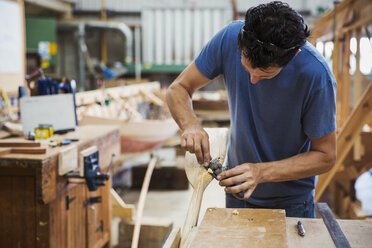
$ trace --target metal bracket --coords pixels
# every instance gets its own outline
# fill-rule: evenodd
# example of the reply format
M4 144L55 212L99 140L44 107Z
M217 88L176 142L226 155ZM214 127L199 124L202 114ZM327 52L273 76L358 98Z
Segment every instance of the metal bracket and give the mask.
M97 203L101 203L102 201L102 197L100 196L96 196L98 197L90 197L84 201L84 207L88 206L89 205Z
M76 198L76 196L70 197L67 195L66 198L66 210L69 210L69 206L71 202L72 203Z
M101 220L99 225L96 229L95 232L102 231L103 231L103 220Z

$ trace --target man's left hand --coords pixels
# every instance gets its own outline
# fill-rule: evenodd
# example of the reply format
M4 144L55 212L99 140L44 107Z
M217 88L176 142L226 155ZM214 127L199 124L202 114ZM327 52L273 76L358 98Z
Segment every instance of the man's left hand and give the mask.
M225 191L226 193L230 193L234 195L238 200L248 199L251 195L256 187L260 182L261 176L261 172L259 164L245 163L235 167L229 170L223 172L218 175L217 179L220 180L220 186L226 186ZM244 191L244 197L242 198L238 196L238 193Z

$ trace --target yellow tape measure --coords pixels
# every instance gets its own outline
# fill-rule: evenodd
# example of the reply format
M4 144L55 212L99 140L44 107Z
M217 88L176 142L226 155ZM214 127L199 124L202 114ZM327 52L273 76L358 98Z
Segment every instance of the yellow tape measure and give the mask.
M35 138L38 139L47 139L53 137L54 132L53 127L52 125L46 124L40 124L39 127L35 128Z

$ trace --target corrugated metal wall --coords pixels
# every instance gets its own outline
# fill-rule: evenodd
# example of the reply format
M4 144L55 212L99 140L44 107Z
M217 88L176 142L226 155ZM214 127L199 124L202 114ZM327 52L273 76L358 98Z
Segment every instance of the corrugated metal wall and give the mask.
M197 1L189 0L106 0L106 8L117 11L141 11L144 7L155 6L210 6L208 7L215 6L225 6L230 4L230 0L195 0ZM77 10L101 10L101 0L69 0L76 3L75 8Z
M187 7L185 8L147 8L143 10L141 14L142 21L142 37L143 63L148 64L189 64L200 51L203 45L207 43L212 36L216 33L225 25L231 21L232 14L229 8L193 8Z
M226 6L230 6L230 0L106 0L106 5L108 9L119 11L141 11L142 8L150 6L182 6L205 7ZM286 0L286 2L293 8L297 10L309 10L315 15L318 7L324 7L333 8L333 0ZM75 8L77 10L100 10L101 6L101 0L69 0L67 1L76 3ZM256 5L263 3L271 2L273 0L237 0L237 4L238 10L245 12L249 8Z

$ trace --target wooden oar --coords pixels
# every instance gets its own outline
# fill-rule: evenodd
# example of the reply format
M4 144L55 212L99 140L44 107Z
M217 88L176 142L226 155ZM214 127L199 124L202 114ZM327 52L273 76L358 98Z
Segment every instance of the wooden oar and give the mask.
M191 154L187 152L185 156L186 162L185 167L185 171L188 179L194 190L187 214L181 233L181 240L180 247L185 248L189 242L186 242L190 236L192 228L196 226L198 220L202 198L205 189L209 184L213 178L202 165L199 164L194 154ZM223 163L226 153L228 130L227 128L213 128L207 129L205 129L209 136L210 148L210 153L213 158L220 157L221 163Z

